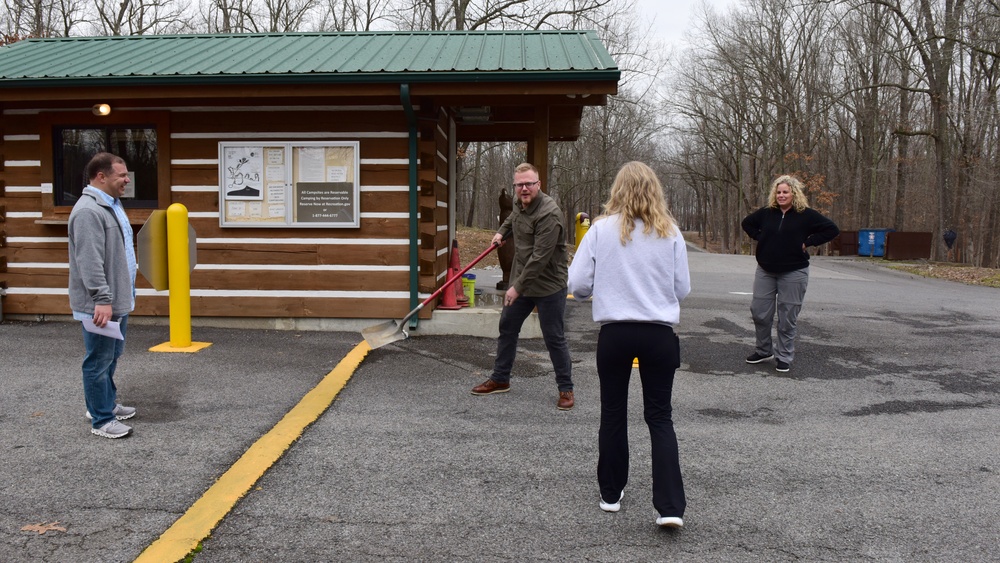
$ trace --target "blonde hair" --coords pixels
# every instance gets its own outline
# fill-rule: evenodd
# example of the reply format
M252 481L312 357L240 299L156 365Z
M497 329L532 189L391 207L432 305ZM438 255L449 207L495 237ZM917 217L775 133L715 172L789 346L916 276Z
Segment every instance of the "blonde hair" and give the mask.
M515 168L514 173L516 174L518 173L533 172L537 175L539 175L538 169L532 164L524 162L520 164Z
M657 237L664 238L671 236L676 232L676 222L667 207L663 188L656 174L648 165L635 161L624 164L617 174L613 183L608 201L604 205L606 215L619 214L621 218L621 229L620 238L623 246L632 240L632 233L635 229L635 220L641 220L643 224L643 233L649 234L655 231Z
M803 190L803 183L795 177L790 175L782 175L772 182L768 200L768 206L772 208L778 208L779 206L776 200L776 195L777 187L781 184L785 184L789 186L792 196L792 206L798 213L809 207L807 198Z

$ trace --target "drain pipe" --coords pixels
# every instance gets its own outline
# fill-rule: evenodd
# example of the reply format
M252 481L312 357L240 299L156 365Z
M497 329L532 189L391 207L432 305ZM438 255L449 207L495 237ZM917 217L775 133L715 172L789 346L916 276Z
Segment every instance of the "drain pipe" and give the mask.
M410 226L409 235L410 281L410 310L414 309L419 303L419 261L418 252L419 246L418 215L418 129L417 118L410 97L410 85L405 83L400 85L401 100L407 119L409 134L409 212ZM419 322L418 315L413 315L409 323L411 328L416 328Z

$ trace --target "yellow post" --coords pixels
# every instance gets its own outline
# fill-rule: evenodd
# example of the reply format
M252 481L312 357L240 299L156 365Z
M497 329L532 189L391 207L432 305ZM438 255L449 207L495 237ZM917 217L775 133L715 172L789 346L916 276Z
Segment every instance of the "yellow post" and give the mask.
M169 286L169 309L170 341L150 348L151 352L197 352L212 344L204 342L192 342L191 319L191 289L190 275L193 258L187 208L183 204L175 203L166 208L166 230L167 278Z
M578 249L583 237L589 229L590 225L590 219L588 214L584 212L580 212L576 215L575 228L575 245L574 252Z
M169 292L170 345L175 348L186 348L192 345L191 327L190 276L188 222L188 212L184 204L174 203L167 208L167 240Z

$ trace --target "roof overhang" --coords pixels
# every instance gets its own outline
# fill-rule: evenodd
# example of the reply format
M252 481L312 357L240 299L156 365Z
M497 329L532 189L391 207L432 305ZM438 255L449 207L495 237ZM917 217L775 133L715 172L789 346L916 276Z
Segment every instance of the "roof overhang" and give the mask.
M430 112L431 108L446 108L454 116L461 140L518 140L537 134L538 120L545 119L550 140L569 140L578 137L583 107L606 104L607 96L616 94L621 73L593 32L512 32L443 32L324 34L286 34L234 36L161 36L28 40L0 48L0 103L6 108L32 108L46 111L89 110L95 101L108 102L120 108L213 106L282 107L318 105L399 105L402 85L407 85L412 101Z

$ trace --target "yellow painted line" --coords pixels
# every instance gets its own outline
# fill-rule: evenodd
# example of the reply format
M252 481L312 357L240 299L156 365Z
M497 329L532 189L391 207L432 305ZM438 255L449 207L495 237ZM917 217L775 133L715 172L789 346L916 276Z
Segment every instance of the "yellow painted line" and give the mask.
M134 562L138 563L151 562L158 563L179 561L189 554L214 528L264 474L320 415L329 407L371 349L363 340L315 387L311 390L266 434L257 441L169 528L154 542L143 551Z

